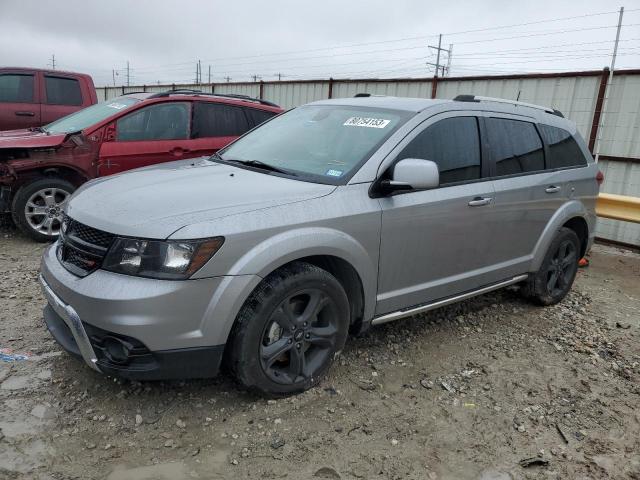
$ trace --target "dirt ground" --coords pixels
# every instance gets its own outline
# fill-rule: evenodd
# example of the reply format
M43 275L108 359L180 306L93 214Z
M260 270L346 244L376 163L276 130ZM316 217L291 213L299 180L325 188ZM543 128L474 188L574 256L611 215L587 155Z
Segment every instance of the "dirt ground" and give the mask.
M229 379L164 383L125 382L101 376L61 351L46 330L40 314L44 301L36 281L42 245L31 242L6 225L0 231L0 339L0 412L0 479L43 479L174 480L195 478L336 479L471 479L494 480L523 479L640 479L640 255L597 245L591 256L591 267L580 270L573 292L559 305L542 309L523 302L514 290L492 293L422 316L377 327L361 338L351 338L341 358L321 385L300 396L270 401L244 392ZM12 360L16 354L26 354L29 358Z

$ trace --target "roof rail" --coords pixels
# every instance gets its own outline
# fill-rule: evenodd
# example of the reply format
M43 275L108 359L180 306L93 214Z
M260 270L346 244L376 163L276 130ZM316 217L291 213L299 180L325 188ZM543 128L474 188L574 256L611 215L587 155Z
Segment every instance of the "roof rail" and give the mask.
M175 94L202 96L210 96L242 100L265 105L273 107L280 108L277 104L264 100L251 97L246 95L236 94L224 94L204 92L200 90L186 89L174 89L154 94L147 98L160 98L169 96Z
M127 92L120 96L123 96L135 94L146 93L148 92L140 91L133 91L131 92Z
M529 103L506 99L473 95L465 94L457 95L453 100L455 101L468 102L480 102L485 101L490 102L510 104L516 106L522 106L542 110L548 113L564 118L564 115L559 110L548 107L538 105Z

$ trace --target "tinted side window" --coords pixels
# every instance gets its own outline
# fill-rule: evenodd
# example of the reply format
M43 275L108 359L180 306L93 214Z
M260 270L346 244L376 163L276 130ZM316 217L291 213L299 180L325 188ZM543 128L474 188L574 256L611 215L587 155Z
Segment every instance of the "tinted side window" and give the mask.
M547 162L547 168L551 169L578 166L584 166L588 163L582 151L573 137L570 133L563 129L546 125L539 125L542 136L545 142L549 146L550 157Z
M250 108L246 108L245 111L249 119L250 126L252 128L268 120L277 114L276 113L267 111Z
M398 159L409 158L419 158L433 161L438 164L441 185L452 183L479 179L481 175L481 161L479 135L476 117L457 117L442 120L430 126L418 135L415 139L411 141L399 155Z
M495 176L502 176L532 172L545 170L544 155L542 142L534 125L528 122L495 118L486 118L488 142L490 147L492 159L495 164Z
M163 140L188 139L189 135L189 104L185 102L171 102L153 105L143 108L121 118L116 122L117 140L124 141Z
M194 116L192 138L215 137L238 136L242 135L250 129L249 124L242 108L229 105L206 102L197 102L194 106Z
M77 79L49 76L45 76L46 102L48 104L61 105L82 105L82 96L79 82Z
M4 74L0 76L0 102L5 102L26 103L33 102L34 86L34 76L26 74Z

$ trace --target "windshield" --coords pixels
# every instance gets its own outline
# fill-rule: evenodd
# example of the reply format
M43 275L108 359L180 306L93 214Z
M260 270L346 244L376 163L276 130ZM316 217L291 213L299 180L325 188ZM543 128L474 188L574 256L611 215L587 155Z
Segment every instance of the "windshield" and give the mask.
M68 133L77 132L93 125L140 101L139 99L128 97L119 97L114 99L99 103L73 113L67 116L61 118L43 127L43 130L50 133Z
M303 179L321 183L340 184L346 182L383 142L402 124L410 117L410 112L376 108L332 105L308 105L290 111L271 120L241 138L222 151L218 157L225 161L243 162L255 166L258 162Z

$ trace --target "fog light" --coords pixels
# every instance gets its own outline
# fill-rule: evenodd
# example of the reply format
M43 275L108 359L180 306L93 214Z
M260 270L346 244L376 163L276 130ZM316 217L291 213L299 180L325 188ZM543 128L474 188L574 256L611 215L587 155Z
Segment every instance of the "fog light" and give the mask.
M103 339L104 350L108 359L114 363L120 364L124 364L128 363L131 346L122 340L114 337L108 336Z

